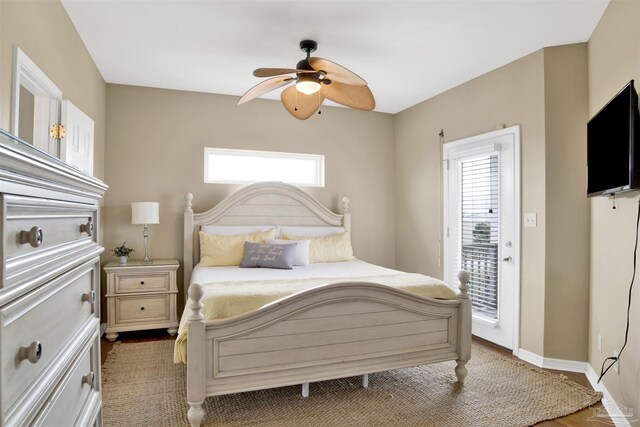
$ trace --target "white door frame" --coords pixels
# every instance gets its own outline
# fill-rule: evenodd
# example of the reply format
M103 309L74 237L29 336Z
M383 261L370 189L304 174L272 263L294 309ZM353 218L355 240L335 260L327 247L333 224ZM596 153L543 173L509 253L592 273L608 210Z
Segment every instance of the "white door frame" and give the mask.
M448 272L449 262L449 240L445 237L449 219L449 206L446 202L448 193L447 162L449 150L458 149L467 145L472 145L478 142L507 135L513 135L514 147L514 214L515 219L514 224L513 255L514 261L513 306L513 327L512 352L517 357L520 346L520 290L521 282L520 278L521 258L521 165L520 148L521 150L520 125L510 127L474 136L443 144L442 154L443 210L444 221L442 230L444 243L444 273Z
M56 157L59 155L58 139L49 137L49 125L59 123L62 98L62 92L32 60L18 47L14 45L14 57L12 83L12 92L10 132L20 138L19 129L20 86L22 86L34 95L34 141L31 141L32 145Z

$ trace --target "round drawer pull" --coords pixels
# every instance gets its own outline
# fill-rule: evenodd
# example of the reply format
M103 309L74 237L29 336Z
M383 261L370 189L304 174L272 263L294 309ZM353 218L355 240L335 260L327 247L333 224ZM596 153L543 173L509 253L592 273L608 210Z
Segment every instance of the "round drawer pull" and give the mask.
M80 231L81 233L86 232L88 236L92 236L94 231L94 225L91 218L89 218L87 223L85 224L81 224L80 227Z
M141 307L140 310L145 310L145 307Z
M88 302L91 304L95 303L96 296L95 291L90 291L90 292L82 294L82 296L81 300L84 302Z
M95 373L93 372L91 372L86 375L82 377L82 384L88 384L92 389L95 388Z
M42 353L42 347L40 342L34 341L28 346L21 346L18 353L18 357L19 361L28 360L32 363L36 363L40 360Z
M141 280L140 285L144 285L145 283L146 282L142 281Z
M29 243L32 247L36 248L40 246L43 242L43 232L40 227L34 226L29 231L23 230L19 232L19 240L21 244Z

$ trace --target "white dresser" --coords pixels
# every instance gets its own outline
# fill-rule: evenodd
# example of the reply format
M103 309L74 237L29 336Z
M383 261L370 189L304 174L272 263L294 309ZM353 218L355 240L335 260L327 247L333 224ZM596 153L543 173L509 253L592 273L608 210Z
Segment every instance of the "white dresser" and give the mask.
M0 208L2 215L0 226L0 253L3 262L0 274L0 426L38 425L43 426L74 426L101 425L101 417L99 281L99 257L104 249L97 243L98 203L107 188L105 184L15 139L0 129Z

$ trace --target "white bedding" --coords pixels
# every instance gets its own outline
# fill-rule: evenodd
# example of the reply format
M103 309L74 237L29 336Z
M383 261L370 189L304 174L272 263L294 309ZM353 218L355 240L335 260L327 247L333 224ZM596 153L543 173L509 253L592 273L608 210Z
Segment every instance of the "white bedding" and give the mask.
M285 270L262 268L241 268L236 266L218 267L202 267L198 264L194 269L191 278L191 283L205 284L215 282L230 282L258 280L295 280L326 277L339 278L398 274L402 272L357 260L356 261L325 263L315 263L302 267L295 267L291 270Z

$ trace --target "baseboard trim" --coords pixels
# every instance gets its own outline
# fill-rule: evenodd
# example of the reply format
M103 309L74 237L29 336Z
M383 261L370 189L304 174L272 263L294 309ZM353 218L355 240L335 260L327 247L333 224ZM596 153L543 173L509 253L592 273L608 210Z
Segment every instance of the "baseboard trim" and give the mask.
M543 366L544 359L545 358L541 356L523 349L519 349L517 353L517 357L523 360L536 366L541 367Z
M603 393L602 403L613 423L619 427L630 427L629 421L626 415L612 397L603 383L597 384L599 376L589 363L586 373L586 376L593 388L595 390Z
M589 363L569 360L547 358L523 349L519 349L516 354L520 359L539 367L543 368L573 372L584 373L594 390L598 391L603 393L602 403L608 414L611 421L618 427L631 427L629 420L623 411L615 401L604 385L597 383L598 375Z
M542 368L565 371L569 372L586 373L590 364L584 362L567 360L551 358L547 358L523 349L519 349L517 353L518 357L523 360L534 365Z

